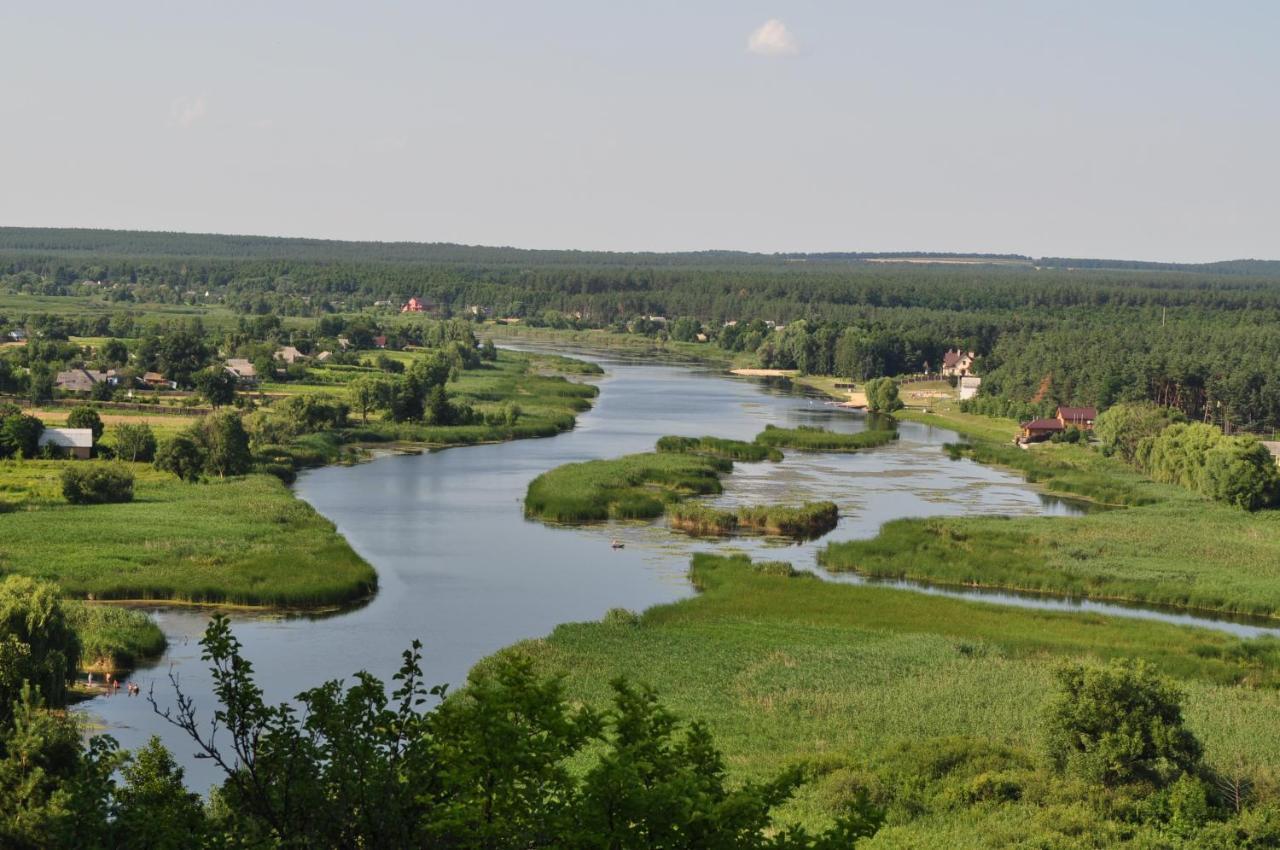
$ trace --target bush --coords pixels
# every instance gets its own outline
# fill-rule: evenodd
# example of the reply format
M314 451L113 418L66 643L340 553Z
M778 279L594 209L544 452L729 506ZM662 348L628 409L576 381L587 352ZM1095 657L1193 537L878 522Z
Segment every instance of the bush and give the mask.
M205 461L203 450L193 439L184 435L178 435L161 444L155 455L154 464L156 468L173 474L182 480L190 482L198 481L203 470Z
M68 502L79 505L129 502L133 500L134 478L133 472L118 464L94 463L69 465L62 473L62 493Z
M1144 661L1116 660L1105 666L1065 665L1057 672L1061 690L1049 706L1046 723L1048 756L1056 771L1074 773L1087 780L1110 786L1141 781L1163 787L1198 766L1202 751L1199 741L1184 725L1181 709L1181 694L1174 685Z

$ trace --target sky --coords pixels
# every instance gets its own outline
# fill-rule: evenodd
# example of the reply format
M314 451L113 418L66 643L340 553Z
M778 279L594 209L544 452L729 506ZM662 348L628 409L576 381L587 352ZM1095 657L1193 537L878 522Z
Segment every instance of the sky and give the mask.
M97 227L610 250L971 251L1181 261L1280 257L1280 7L1275 2L1094 2L1090 0L831 2L724 0L350 3L223 0L208 4L61 2L0 5L0 225Z

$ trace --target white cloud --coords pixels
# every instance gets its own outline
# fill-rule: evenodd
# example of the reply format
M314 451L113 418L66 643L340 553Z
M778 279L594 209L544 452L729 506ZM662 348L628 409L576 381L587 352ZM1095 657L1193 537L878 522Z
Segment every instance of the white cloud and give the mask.
M171 104L170 111L170 120L173 125L183 128L189 128L205 117L207 109L205 97L201 95L192 97L184 95L174 99Z
M782 56L795 54L798 50L798 46L794 37L782 21L771 18L750 34L748 45L748 50L755 54L765 56Z

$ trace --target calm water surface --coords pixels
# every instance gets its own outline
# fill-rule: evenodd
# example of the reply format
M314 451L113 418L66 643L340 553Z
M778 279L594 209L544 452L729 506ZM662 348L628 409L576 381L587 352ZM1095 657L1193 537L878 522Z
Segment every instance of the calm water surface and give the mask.
M956 434L914 423L901 423L898 442L853 455L789 453L783 463L737 464L716 504L832 499L841 507L840 526L821 540L796 545L758 537L708 542L670 533L658 523L559 528L523 520L521 500L530 479L563 463L651 450L657 437L669 434L750 439L767 425L818 425L838 431L864 430L867 418L794 392L687 367L595 357L607 370L595 408L579 417L577 429L557 437L383 458L359 466L322 468L300 476L295 492L328 518L378 572L380 592L364 607L325 618L237 617L235 627L270 701L282 701L311 686L365 669L388 681L412 639L423 641L428 681L461 684L473 663L502 647L549 633L560 622L599 619L610 607L643 608L692 595L685 576L690 551L735 549L817 570L813 555L826 541L872 536L885 521L908 516L998 514L1075 514L1081 509L1034 491L1013 473L947 457L939 449ZM204 610L159 607L152 611L171 643L160 663L134 673L144 692L153 685L160 704L172 704L171 673L196 700L207 720L215 703L197 642L209 615ZM219 777L207 762L195 760L190 742L153 715L145 699L116 696L91 701L82 709L130 749L158 733L187 768L192 787L205 788ZM996 593L983 598L1012 604L1118 613L1209 625L1208 621L1184 615ZM621 551L608 546L614 536L627 542ZM1226 625L1244 635L1259 631L1246 626Z

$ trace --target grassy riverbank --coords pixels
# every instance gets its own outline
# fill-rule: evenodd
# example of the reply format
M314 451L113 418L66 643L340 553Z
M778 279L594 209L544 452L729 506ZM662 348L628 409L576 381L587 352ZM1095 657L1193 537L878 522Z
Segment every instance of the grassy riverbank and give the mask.
M1271 719L1280 706L1276 685L1280 646L1274 641L1244 642L1224 634L1140 620L1025 610L865 586L834 585L779 569L760 570L745 559L697 555L690 574L702 592L692 599L651 609L638 618L612 615L602 622L561 625L545 640L528 641L508 651L528 652L544 670L562 672L571 698L602 707L609 697L608 681L619 675L656 685L666 703L684 716L704 719L725 753L727 769L733 778L764 777L789 764L806 764L812 779L787 814L808 825L822 825L863 787L890 807L890 826L870 847L990 847L989 828L1008 829L1010 843L1036 829L1069 830L1086 815L1080 803L1055 800L1040 761L1040 713L1053 692L1053 666L1062 658L1144 657L1187 689L1190 722L1215 766L1241 765L1263 777L1280 758L1280 733ZM1014 770L1018 800L934 796L953 779L964 785L982 771ZM959 749L955 763L892 788L884 771L907 770L914 759ZM992 762L991 751L1008 750L1010 755Z
M140 662L159 657L166 647L166 638L153 620L144 613L126 608L68 600L63 602L71 625L81 642L81 667L90 671L116 673L131 669Z
M894 417L952 429L970 438L971 444L948 446L951 457L965 457L1015 470L1047 491L1125 509L1074 517L904 519L887 524L874 539L831 543L819 556L827 569L953 585L980 586L1192 608L1225 613L1280 617L1280 512L1249 513L1201 498L1184 489L1151 481L1134 468L1084 445L1041 443L1024 450L1010 444L1017 425L1011 420L961 413L952 402L939 402L930 411L901 410Z
M369 595L377 585L374 570L349 547L332 525L270 475L252 475L189 485L144 464L131 464L136 477L134 501L122 504L70 505L61 498L58 478L68 461L0 462L0 488L8 498L21 497L15 509L3 516L4 535L0 540L0 562L6 570L57 583L66 595L102 599L140 599L270 606L327 606L349 602Z
M0 568L57 583L65 595L103 600L138 599L201 603L301 608L343 605L369 596L376 588L376 574L328 522L271 476L258 474L186 484L145 464L130 464L136 477L135 500L124 504L70 505L61 496L60 475L70 461L9 461L0 462L0 505L5 533L0 538ZM500 352L497 362L466 370L448 387L452 396L484 414L516 404L520 412L515 422L441 427L356 420L349 427L304 435L270 451L299 466L318 465L349 457L349 444L405 444L440 447L553 435L573 427L577 413L590 408L598 388L564 379L563 374L599 375L598 366L553 355ZM305 381L287 384L284 395L309 394L345 398L349 381L373 369L316 367ZM131 652L129 639L113 643L109 636L100 638L103 652L123 658ZM99 614L85 622L112 626L99 634L118 630L127 619L118 615ZM104 442L110 444L117 421L108 421Z

